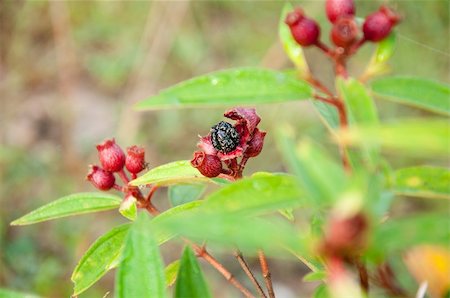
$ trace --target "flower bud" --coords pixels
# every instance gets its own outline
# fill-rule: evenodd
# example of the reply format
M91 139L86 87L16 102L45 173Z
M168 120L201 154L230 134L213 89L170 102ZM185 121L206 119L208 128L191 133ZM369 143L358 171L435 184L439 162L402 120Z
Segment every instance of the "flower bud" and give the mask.
M387 37L390 33L393 26L397 24L400 20L400 16L386 6L382 6L378 11L366 17L363 27L364 38L369 41L377 42L382 40Z
M334 24L331 30L330 37L332 41L336 46L344 48L348 48L356 42L358 33L358 27L353 17L344 16L339 18Z
M113 172L117 172L123 169L125 162L125 155L123 151L120 146L116 144L114 139L110 139L112 140L107 140L100 144L96 146L98 153L99 159L103 167L106 171Z
M254 157L258 155L259 155L262 150L264 144L264 140L266 133L267 132L261 131L257 128L256 128L253 136L249 143L248 142L249 145L246 150L244 154L247 157Z
M125 166L127 170L131 173L136 174L142 171L145 167L145 152L144 148L134 145L132 146L127 148L127 153L125 162Z
M201 151L196 151L192 160L191 161L191 165L199 170L201 174L205 176L210 178L218 176L222 171L222 164L220 159L215 155L209 155Z
M355 8L354 1L352 0L327 0L326 3L326 12L327 16L331 23L335 23L340 17L347 16L354 16L355 14Z
M104 191L110 190L115 184L115 178L113 174L99 167L94 165L95 166L91 166L91 169L86 177L86 179L90 181L97 189Z
M309 46L314 44L318 41L320 33L320 29L317 23L313 20L306 17L301 9L297 9L292 12L288 14L284 22L290 27L291 33L293 37L297 43L303 46Z

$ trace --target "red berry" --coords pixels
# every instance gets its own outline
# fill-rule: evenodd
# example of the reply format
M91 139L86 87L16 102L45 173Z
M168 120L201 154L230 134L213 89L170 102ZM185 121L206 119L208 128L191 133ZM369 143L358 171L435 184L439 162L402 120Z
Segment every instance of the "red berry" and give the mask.
M355 8L354 1L352 0L327 0L326 3L326 12L327 16L331 23L335 23L340 17L347 16L354 16L355 14Z
M363 27L364 38L369 41L377 42L385 38L391 33L392 27L400 21L400 17L393 11L387 7L383 6L378 11L366 17Z
M210 178L218 176L222 171L222 163L220 159L215 155L209 155L205 153L202 151L198 151L194 153L194 157L191 161L191 165L199 170L201 174L205 176Z
M327 255L331 255L345 257L352 255L359 252L361 248L365 246L369 224L367 217L363 213L359 213L350 217L342 218L332 218L328 223L325 233L325 238L322 247L322 252Z
M102 144L96 146L98 151L99 159L103 167L106 171L113 172L117 172L123 169L125 162L125 155L121 147L116 144L114 139L104 141Z
M254 157L258 155L259 155L262 150L266 133L267 132L261 131L257 128L256 127L254 134L252 138L248 144L249 145L244 154L247 157Z
M348 48L356 42L358 33L358 27L353 17L343 16L338 19L334 24L331 30L330 34L330 38L336 46L344 48Z
M115 184L115 178L113 174L97 166L91 166L91 169L88 174L86 178L88 180L97 188L100 190L106 191L111 189Z
M297 42L299 44L303 46L309 46L315 44L318 40L320 33L320 29L318 25L314 20L307 18L304 14L302 10L296 8L296 10L288 14L284 22L290 27L291 33L293 37Z
M142 171L145 167L145 152L144 148L135 145L128 148L127 149L127 153L125 162L125 166L130 173L136 174Z

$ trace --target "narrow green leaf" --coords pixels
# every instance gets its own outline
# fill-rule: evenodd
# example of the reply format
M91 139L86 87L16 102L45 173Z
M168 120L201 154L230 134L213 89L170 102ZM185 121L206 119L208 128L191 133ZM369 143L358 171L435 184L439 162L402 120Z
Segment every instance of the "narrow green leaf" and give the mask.
M13 290L2 288L0 288L0 298L39 298L39 296L32 294L25 293L19 292Z
M279 209L293 207L297 207L302 204L302 198L303 194L294 176L281 175L257 175L239 180L232 184L225 186L208 196L203 204L202 209L209 212L215 212L241 214L248 216L271 212L275 212Z
M321 101L315 100L311 100L312 103L314 107L320 118L330 132L332 132L339 127L339 116L337 111L336 108L328 104Z
M380 96L386 99L395 101L404 104L413 106L441 114L450 115L450 85L426 79L414 77L388 77L375 80L370 84L375 94Z
M312 296L314 298L329 298L330 296L328 292L327 286L324 284L320 284L315 290Z
M138 178L130 182L131 185L135 186L151 184L162 186L183 183L194 183L210 181L210 180L202 175L197 169L192 166L188 160L184 160L180 161L177 161L162 165L154 168Z
M180 264L180 260L177 260L173 262L166 266L165 270L166 284L168 287L172 286L175 282L177 278L177 275L179 270Z
M266 103L277 103L288 101L311 98L312 88L306 83L289 74L272 70L256 68L240 68L238 69L231 69L215 72L188 80L166 89L162 91L158 94L138 103L135 108L142 110L147 109L155 109L180 107L217 106L252 105Z
M207 213L198 211L171 218L163 222L163 228L193 240L204 241L208 241L208 245L216 244L233 248L237 246L243 251L248 251L255 254L258 249L262 249L269 254L279 253L287 248L293 251L304 253L305 249L304 241L300 234L294 229L292 225L283 220L275 218L268 220L251 217L245 217L239 214L212 212Z
M293 6L289 3L285 3L280 18L278 28L278 32L280 40L285 51L288 56L294 64L298 70L302 77L308 76L310 72L301 46L295 41L293 37L287 24L285 24L285 20L288 13L294 10Z
M105 193L95 192L93 193L79 193L66 196L54 201L31 212L12 222L11 225L27 225L63 217L94 212L118 208L122 200L120 197Z
M74 284L74 296L79 295L90 287L111 269L117 265L123 246L125 237L131 224L125 224L114 228L96 240L80 260L73 272L71 278Z
M379 122L376 107L373 100L368 93L364 85L358 81L352 78L345 80L338 78L336 82L338 90L345 103L348 117L350 121L350 126L355 126L367 124L373 125L377 125ZM362 165L367 165L369 169L373 169L377 166L379 158L379 153L377 149L369 146L364 146L362 151L358 152L352 151L350 153L354 168L358 168Z
M408 217L395 219L391 219L386 222L381 224L375 228L373 235L372 244L367 253L369 257L379 259L386 255L392 255L392 253L399 252L416 245L425 244L439 244L448 245L450 238L450 231L448 228L450 225L450 217L445 213L441 214L437 213L430 213L428 214L412 215Z
M397 170L395 173L393 189L397 194L399 194L417 197L432 198L443 198L450 199L450 171L448 168L444 168L427 166L420 166L418 167L411 167Z
M206 189L206 185L202 184L181 184L169 186L168 193L169 199L172 205L175 206L190 202L199 199Z
M177 235L176 231L164 229L164 225L165 221L169 220L177 216L185 216L191 212L195 211L204 201L195 201L183 204L169 209L155 217L150 224L152 225L155 237L160 245L168 241Z
M159 250L158 244L152 235L152 231L150 223L150 219L146 213L140 212L137 218L133 223L127 236L124 248L122 261L117 271L115 290L115 297L167 297L166 292L164 271L163 262Z
M311 272L307 274L303 277L303 281L307 282L311 282L323 280L327 277L327 273L324 271L318 271L316 272Z
M375 126L367 125L369 126L353 127L338 131L336 137L338 141L345 145L364 146L381 146L385 149L406 155L430 158L437 157L442 157L447 158L449 150L448 143L450 136L450 128L448 121L439 119L407 119L396 122L388 123Z
M286 128L278 131L278 144L286 161L286 164L297 177L306 193L307 197L311 199L313 204L317 206L321 204L328 204L336 200L345 188L347 181L346 176L341 166L334 161L318 146L310 141L305 139L297 146L293 139L293 134L291 128Z
M205 298L212 297L209 290L200 267L198 263L197 258L192 251L190 247L185 247L181 261L181 264L178 272L176 284L175 289L175 293L174 297L180 298L193 297L200 297Z
M396 41L396 33L392 32L388 37L377 43L377 47L373 57L376 64L386 63L392 56L394 53Z

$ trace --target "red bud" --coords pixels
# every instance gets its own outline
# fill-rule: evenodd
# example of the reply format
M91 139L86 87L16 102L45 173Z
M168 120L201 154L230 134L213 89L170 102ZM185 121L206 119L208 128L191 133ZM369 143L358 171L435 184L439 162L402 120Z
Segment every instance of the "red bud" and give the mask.
M98 153L99 159L103 167L106 171L113 172L117 172L123 169L125 162L125 155L121 147L116 144L114 139L110 139L112 140L107 140L100 144L96 146Z
M215 155L209 155L201 151L196 151L192 160L191 161L191 165L199 170L201 174L205 176L210 178L218 176L222 171L222 163L220 159Z
M355 8L354 1L352 0L327 0L326 3L326 12L327 16L331 23L335 23L340 17L347 16L354 16L355 12Z
M88 180L97 188L100 190L105 191L109 190L114 186L115 182L115 178L113 174L97 166L91 166L91 169L88 174L86 178Z
M127 153L125 162L125 166L130 173L136 174L142 171L145 167L145 152L144 148L135 145L128 148L127 149Z

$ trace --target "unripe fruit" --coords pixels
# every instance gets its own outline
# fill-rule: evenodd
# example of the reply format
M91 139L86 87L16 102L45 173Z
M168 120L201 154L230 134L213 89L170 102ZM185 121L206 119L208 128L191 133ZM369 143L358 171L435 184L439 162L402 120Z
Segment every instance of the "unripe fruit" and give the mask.
M127 149L127 153L125 162L125 166L126 168L130 173L137 174L142 171L145 167L146 163L145 162L145 152L144 148L135 145L128 148Z
M306 17L301 9L296 9L296 10L288 14L284 22L290 27L291 33L296 42L302 46L309 46L317 43L320 33L320 29L317 23L313 20Z
M331 23L335 23L340 17L347 16L354 16L355 14L355 8L354 1L352 0L327 0L326 3L326 12L327 16Z
M363 31L365 40L376 42L384 39L391 33L392 27L400 21L400 17L393 11L387 7L383 6L378 11L366 17L365 21L363 25Z
M330 38L336 46L344 48L348 48L356 42L358 33L358 27L353 17L344 16L339 18L334 24L331 30L330 34Z
M114 139L104 141L102 144L96 146L98 153L99 159L103 167L106 171L113 172L117 172L123 169L125 162L125 155L121 147L116 144Z
M251 140L248 144L249 145L244 153L245 157L254 157L258 155L259 155L262 150L266 133L267 132L261 131L257 128L256 128L253 136Z
M98 189L104 191L110 190L115 184L115 178L113 174L97 166L91 166L91 169L88 174L86 178L88 180Z
M218 176L222 171L222 163L220 159L215 155L209 155L205 153L202 151L198 151L194 153L194 157L191 161L191 165L199 170L201 174L205 176L210 178Z

